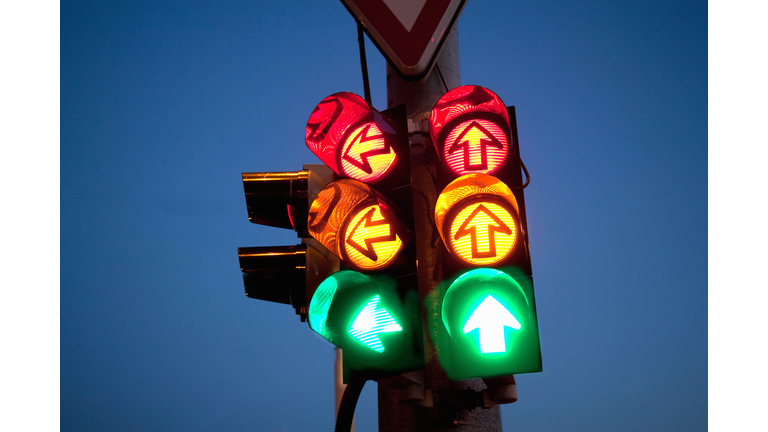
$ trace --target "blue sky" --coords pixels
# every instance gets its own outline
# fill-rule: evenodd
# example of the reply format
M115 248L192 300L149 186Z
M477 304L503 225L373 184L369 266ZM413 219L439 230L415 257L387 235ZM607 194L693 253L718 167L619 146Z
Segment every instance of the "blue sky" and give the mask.
M333 347L300 322L290 307L245 298L236 247L299 243L293 232L248 223L240 173L299 170L304 163L320 163L304 144L304 126L314 106L326 96L342 90L363 94L354 21L340 2L160 2L68 2L61 7L60 409L62 430L327 430L333 427ZM533 177L525 195L545 372L518 377L519 402L502 407L502 425L509 430L574 431L619 430L699 431L707 429L707 78L707 2L491 2L469 1L458 23L462 84L484 85L517 109L522 159ZM369 41L366 45L374 106L386 109L385 61ZM368 383L358 406L358 430L376 430L376 384Z

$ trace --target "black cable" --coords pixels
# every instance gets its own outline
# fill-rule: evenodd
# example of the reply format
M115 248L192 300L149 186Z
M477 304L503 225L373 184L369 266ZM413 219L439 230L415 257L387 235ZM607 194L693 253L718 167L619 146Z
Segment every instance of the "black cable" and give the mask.
M347 432L351 431L352 423L357 402L365 384L366 380L352 380L347 385L342 396L337 413L335 428L335 432Z
M437 246L439 235L434 219L434 214L428 212L428 220L432 228L432 238L430 242L433 248ZM425 202L427 209L433 207L430 202L426 194L417 190L412 192L422 197Z
M526 176L526 182L522 185L522 189L523 188L527 187L530 182L530 176L522 160L520 158L521 166Z
M365 51L365 45L363 31L363 26L358 21L357 25L360 56L362 73L364 88L365 99L368 104L372 106L370 88L369 83L367 63Z

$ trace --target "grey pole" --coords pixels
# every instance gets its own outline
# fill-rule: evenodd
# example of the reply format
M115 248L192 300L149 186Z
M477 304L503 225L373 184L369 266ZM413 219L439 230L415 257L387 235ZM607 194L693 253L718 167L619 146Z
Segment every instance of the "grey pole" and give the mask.
M488 409L459 410L446 407L445 392L439 390L472 388L479 391L486 387L481 379L449 381L437 360L436 347L430 342L445 336L440 317L441 298L437 295L437 286L442 274L440 249L433 246L436 236L431 223L423 217L415 217L416 243L418 267L418 287L422 304L426 365L423 373L407 374L411 378L395 377L378 381L379 431L451 431L474 432L501 431L500 413L498 405ZM439 98L449 90L461 85L458 36L458 30L455 26L448 36L434 68L428 77L421 84L404 81L387 63L387 108L405 104L408 118L416 134L411 137L411 167L414 215L432 214L439 191L435 191L434 177L438 159L428 134L427 122L432 108ZM422 382L425 392L414 397L413 391L404 390L409 386L403 382ZM423 396L424 401L418 401Z
M337 417L342 397L347 385L343 383L343 372L342 351L338 346L335 350L336 356L335 358L334 369L335 404L335 409L334 413ZM355 432L355 419L353 415L350 432Z

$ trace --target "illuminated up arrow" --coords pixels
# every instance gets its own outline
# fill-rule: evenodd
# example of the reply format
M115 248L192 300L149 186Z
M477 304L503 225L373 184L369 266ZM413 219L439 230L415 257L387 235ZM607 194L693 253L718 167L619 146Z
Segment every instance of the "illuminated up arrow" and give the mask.
M512 234L511 229L498 217L481 204L468 216L456 232L454 236L455 241L467 235L471 235L471 249L473 258L488 258L496 256L496 249L495 232L499 232L508 235ZM484 252L480 252L478 247L477 226L487 225L487 234L488 250ZM480 211L487 217L478 217ZM488 217L492 220L494 224L488 222Z
M457 151L463 150L464 171L477 170L488 170L487 146L503 150L503 145L496 137L477 121L474 121L465 127L448 151L448 156ZM480 162L473 165L470 159L472 155L477 153L479 147L479 158Z
M504 327L510 327L517 330L521 328L520 322L500 303L489 294L475 310L466 323L463 328L464 334L479 328L480 353L491 353L506 352L506 348L504 331Z
M386 155L391 153L391 148L384 138L380 130L376 127L374 123L369 123L352 139L351 143L346 149L343 155L343 159L364 172L368 174L373 174L373 169L368 158L379 155ZM353 148L358 151L359 161L350 153ZM367 148L371 146L377 146L372 149L364 152L359 152L360 147ZM369 136L368 133L372 126L374 135ZM379 147L382 143L384 147ZM364 143L370 143L368 146Z
M399 240L397 234L393 232L391 226L385 218L374 222L372 219L377 207L371 207L363 217L356 224L348 236L347 243L359 252L372 261L378 261L378 256L373 246L374 243ZM388 234L372 237L365 238L363 242L365 247L361 246L358 242L354 240L355 235L362 224L363 236L368 229L378 226L385 226L389 227Z
M365 306L359 313L353 323L349 331L350 334L375 351L381 353L385 349L380 340L378 335L382 333L397 332L402 330L402 328L389 313L386 309L376 309L381 296L375 295Z

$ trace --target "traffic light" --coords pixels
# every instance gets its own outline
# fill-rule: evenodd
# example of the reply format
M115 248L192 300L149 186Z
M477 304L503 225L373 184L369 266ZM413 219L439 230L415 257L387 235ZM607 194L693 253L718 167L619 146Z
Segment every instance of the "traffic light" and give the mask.
M440 161L436 178L437 191L442 191L437 199L434 220L444 246L441 317L448 336L440 342L439 359L450 378L459 379L477 377L490 378L542 370L537 318L530 260L521 168L514 107L507 108L497 95L483 87L467 85L455 88L442 96L430 114L430 134Z
M343 350L344 381L385 377L424 368L424 352L421 308L417 285L414 217L426 217L413 214L407 124L404 106L379 112L354 93L341 92L324 98L310 115L305 132L306 146L327 165L305 166L303 171L284 173L243 173L243 179L249 218L254 223L294 229L303 242L294 246L239 248L239 256L246 294L252 298L291 304L313 330ZM442 241L442 279L439 289L444 336L435 341L438 359L451 379L483 377L500 389L513 380L511 374L541 371L541 355L530 259L520 158L514 107L506 107L496 94L480 86L462 86L449 91L437 102L430 115L430 135L440 161L434 181L439 194L434 211L434 226Z
M364 183L351 179L341 179L331 183L320 192L310 208L308 225L309 233L324 246L339 257L351 268L361 271L371 271L382 270L393 264L409 243L411 232L404 222L405 217L395 205Z
M327 184L317 195L308 211L307 232L328 251L339 258L343 270L331 275L320 284L310 301L308 313L310 328L343 350L344 382L354 379L376 379L422 368L424 363L423 335L417 287L413 221L407 124L404 106L379 113L359 96L352 93L342 92L325 97L310 114L305 133L307 147L325 163L340 178Z
M302 241L299 245L238 248L238 254L246 295L250 298L292 305L303 322L307 320L308 302L317 286L328 276L339 269L339 260L309 236L306 222L309 204L324 185L335 178L333 172L323 165L305 165L302 171L288 172L243 173L242 177L249 219L252 223L295 230Z
M343 350L344 383L356 378L375 379L423 368L423 346L418 295L415 290L400 292L396 284L388 285L393 279L380 280L352 270L343 270L332 275L320 284L311 301L309 309L309 326L326 339Z
M484 174L468 174L458 178L445 187L437 200L435 212L435 223L447 249L463 264L470 266L490 266L504 261L520 244L520 232L519 209L516 198L508 186L495 177Z

